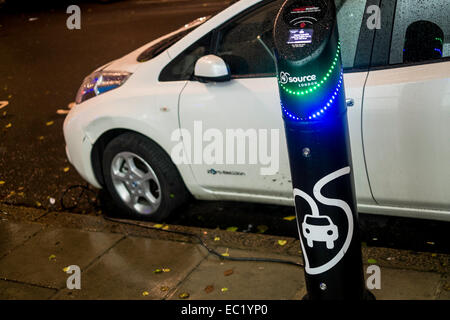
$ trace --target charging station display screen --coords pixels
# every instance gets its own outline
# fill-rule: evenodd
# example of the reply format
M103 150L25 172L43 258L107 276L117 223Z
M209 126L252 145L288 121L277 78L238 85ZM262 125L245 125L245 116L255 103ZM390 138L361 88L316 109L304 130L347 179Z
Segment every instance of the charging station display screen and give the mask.
M313 31L313 29L290 29L289 32L289 38L287 42L287 44L308 44L312 43Z

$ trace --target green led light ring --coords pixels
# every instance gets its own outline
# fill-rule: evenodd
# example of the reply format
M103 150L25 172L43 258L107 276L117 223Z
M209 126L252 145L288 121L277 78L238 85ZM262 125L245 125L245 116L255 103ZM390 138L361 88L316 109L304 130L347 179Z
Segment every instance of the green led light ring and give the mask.
M280 81L278 77L278 81L280 85L283 89L286 92L290 94L299 96L302 95L306 95L318 89L323 84L326 82L336 67L338 62L340 50L340 43L339 41L336 54L334 59L329 69L323 78L319 81L318 80L318 84L306 90L301 91L297 91L286 88Z

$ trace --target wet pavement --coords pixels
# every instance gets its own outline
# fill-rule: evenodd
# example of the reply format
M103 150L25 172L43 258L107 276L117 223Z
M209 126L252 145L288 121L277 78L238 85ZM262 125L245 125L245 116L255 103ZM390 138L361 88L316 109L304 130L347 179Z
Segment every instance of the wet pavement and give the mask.
M150 229L107 221L99 217L76 215L69 213L57 213L53 219L44 219L51 214L41 210L0 205L0 299L158 299L197 299L216 300L220 299L237 300L264 299L302 299L305 293L304 270L300 267L287 264L259 261L227 261L210 254L206 249L193 240L156 229L153 223L140 223ZM381 269L381 289L372 291L379 300L389 299L414 300L450 299L448 275L450 255L411 252L403 250L363 247L364 267L375 264ZM212 248L231 257L241 257L275 258L301 263L298 240L285 237L286 245L280 245L277 237L259 234L244 234L237 232L165 225L167 230L180 230L197 234ZM81 289L69 289L66 282L69 275L65 271L69 265L78 265L80 269ZM242 244L242 237L250 240Z

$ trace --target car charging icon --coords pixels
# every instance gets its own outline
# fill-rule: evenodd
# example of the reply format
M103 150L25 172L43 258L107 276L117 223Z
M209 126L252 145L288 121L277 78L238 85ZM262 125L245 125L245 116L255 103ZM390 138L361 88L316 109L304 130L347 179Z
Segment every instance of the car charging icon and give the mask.
M321 179L314 185L313 190L314 198L298 188L294 188L294 198L298 196L306 201L311 209L311 213L305 215L301 224L299 220L297 220L299 232L301 233L301 246L303 251L305 264L305 271L312 275L324 273L334 267L344 256L348 250L351 243L354 227L352 212L350 205L344 201L339 199L328 198L322 194L322 189L329 183L345 175L349 175L351 171L350 167L346 167L329 174ZM314 242L325 242L327 250L333 249L337 250L336 254L329 260L319 265L312 266L310 263L310 258L302 239L305 238L307 247L314 248ZM345 215L348 225L346 234L340 233L338 227L328 215L320 215L319 208L317 202L323 205L336 207ZM341 248L337 248L336 242L341 237L345 238Z
M311 248L313 247L314 241L321 242L326 242L327 249L334 249L334 242L339 238L337 226L333 224L332 220L327 216L320 216L306 215L302 224L302 228L303 234L307 241L307 245Z

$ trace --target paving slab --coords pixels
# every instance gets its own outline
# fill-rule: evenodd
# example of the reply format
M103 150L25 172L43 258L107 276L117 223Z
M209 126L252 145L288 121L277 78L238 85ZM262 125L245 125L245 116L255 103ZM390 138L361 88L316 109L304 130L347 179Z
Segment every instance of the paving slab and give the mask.
M3 221L0 221L0 257L7 255L10 251L19 246L43 229L43 226L38 224L20 223L15 223Z
M146 238L128 237L104 255L82 274L81 283L81 290L73 290L65 289L56 295L54 299L162 299L177 287L182 280L207 256L207 251L198 245L171 241L164 241ZM156 269L166 269L165 272L155 273Z
M437 299L440 300L450 300L450 282L448 278L448 275L443 275L441 282Z
M0 300L44 300L49 298L56 293L56 290L54 289L45 288L27 284L8 281L0 280Z
M278 263L264 262L249 262L231 261L223 260L215 256L211 255L198 266L180 286L177 290L170 295L170 299L180 299L180 294L185 293L189 293L189 299L210 300L219 300L223 299L244 300L255 299L262 300L269 299L274 300L283 299L291 299L295 298L298 292L305 286L303 269L292 265ZM260 257L284 259L289 259L285 256L281 256L274 254L255 253L254 251L250 251L235 249L224 250L224 248L219 248L219 252L226 252L233 257Z
M437 294L441 279L441 275L436 273L414 271L402 269L381 268L381 289L379 290L375 289L370 291L375 295L377 300L433 300L437 298L436 295Z
M68 275L61 270L70 265L78 265L82 269L87 266L111 247L124 236L117 234L111 234L95 232L88 232L70 229L55 229L51 228L42 230L31 239L4 257L0 259L0 278L38 285L51 288L60 288L65 287Z

